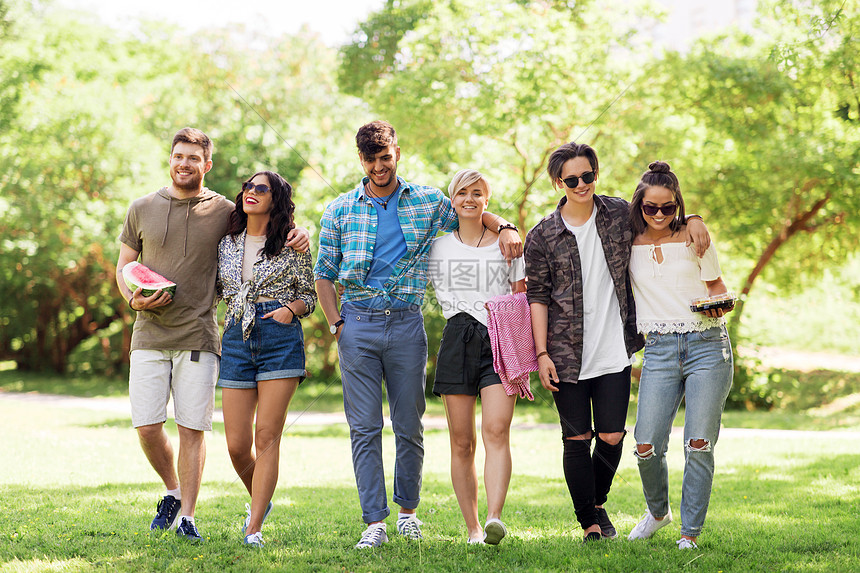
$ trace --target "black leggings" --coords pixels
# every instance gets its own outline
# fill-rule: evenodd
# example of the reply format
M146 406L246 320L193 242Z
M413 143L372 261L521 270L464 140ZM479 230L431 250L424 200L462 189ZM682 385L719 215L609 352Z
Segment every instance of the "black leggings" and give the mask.
M612 446L595 435L595 448L591 453L591 440L574 440L566 438L591 433L591 409L594 413L594 433L624 433L630 392L630 366L622 371L580 381L576 384L558 383L559 391L553 394L561 421L564 444L563 465L565 477L579 523L584 530L597 523L595 506L605 503L622 454L623 440Z

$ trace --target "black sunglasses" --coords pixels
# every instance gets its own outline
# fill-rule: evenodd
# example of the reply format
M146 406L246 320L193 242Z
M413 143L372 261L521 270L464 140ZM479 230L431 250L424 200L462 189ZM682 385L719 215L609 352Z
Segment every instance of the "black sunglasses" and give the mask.
M579 176L573 176L563 179L563 181L568 188L575 188L579 185L579 181L581 178L584 184L590 184L595 180L596 176L593 171L584 173Z
M673 203L670 203L660 206L646 204L642 204L642 210L644 214L651 217L656 216L658 212L662 212L666 216L670 216L674 215L677 209L677 204Z
M254 190L253 191L258 194L264 194L270 192L270 187L264 184L254 185L251 181L243 183L242 190L246 192Z

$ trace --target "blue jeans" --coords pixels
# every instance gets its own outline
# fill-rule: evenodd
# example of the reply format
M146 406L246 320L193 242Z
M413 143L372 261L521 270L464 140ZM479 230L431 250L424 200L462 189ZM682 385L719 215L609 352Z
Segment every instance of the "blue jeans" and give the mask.
M682 397L686 402L684 431L685 453L681 506L681 535L696 537L701 533L710 499L714 470L714 447L718 438L722 411L732 383L733 360L729 337L723 325L700 332L659 334L650 332L647 336L638 398L637 417L634 435L638 445L652 445L651 450L643 454L635 451L646 500L650 513L656 517L665 516L669 510L666 454L671 427ZM693 447L690 441L705 440L703 447Z
M342 307L341 316L345 322L341 330L338 348L344 397L344 410L350 429L353 463L363 520L367 523L380 521L389 516L382 456L382 383L384 379L395 438L396 456L394 475L394 502L407 509L415 509L419 505L424 453L422 419L425 409L425 382L428 351L427 338L420 309L411 307L382 310L370 310L347 304Z

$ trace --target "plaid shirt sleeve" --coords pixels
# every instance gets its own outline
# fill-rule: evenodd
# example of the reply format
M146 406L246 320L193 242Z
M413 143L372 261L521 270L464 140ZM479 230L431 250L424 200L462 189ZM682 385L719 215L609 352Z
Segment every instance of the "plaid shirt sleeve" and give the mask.
M314 279L327 279L333 282L337 281L340 267L343 257L341 246L341 234L340 225L337 217L338 201L336 200L327 206L321 218L320 243L317 260L314 270Z
M452 232L459 228L458 217L449 198L443 194L442 195L439 210L440 230L444 232Z

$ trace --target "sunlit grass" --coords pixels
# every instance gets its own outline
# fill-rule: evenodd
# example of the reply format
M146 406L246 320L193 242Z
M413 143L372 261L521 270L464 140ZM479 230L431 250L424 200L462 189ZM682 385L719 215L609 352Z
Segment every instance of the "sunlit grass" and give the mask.
M551 571L562 570L661 571L687 569L710 571L850 571L860 556L860 525L856 519L860 462L853 440L843 433L724 432L716 446L717 470L712 501L699 553L681 553L673 546L679 532L676 523L662 530L652 540L634 543L623 540L645 509L635 461L625 452L607 507L622 539L583 548L561 469L560 433L556 427L514 430L513 436L514 472L504 516L511 534L498 548L466 546L465 529L450 483L448 437L446 431L428 431L421 512L426 540L418 545L396 537L381 550L360 553L351 549L362 529L347 434L326 426L300 427L282 439L280 483L275 496L276 509L264 529L267 547L258 553L241 547L238 530L247 496L230 465L222 429L207 435L208 459L196 518L206 541L197 547L183 544L171 533L152 535L146 530L162 488L139 448L134 431L120 424L113 413L0 400L3 470L0 474L0 511L5 517L0 533L0 571L180 570L207 571L257 570L376 571ZM671 501L677 520L683 452L680 436L673 436L669 451ZM383 441L390 496L394 458L393 435L386 429Z

